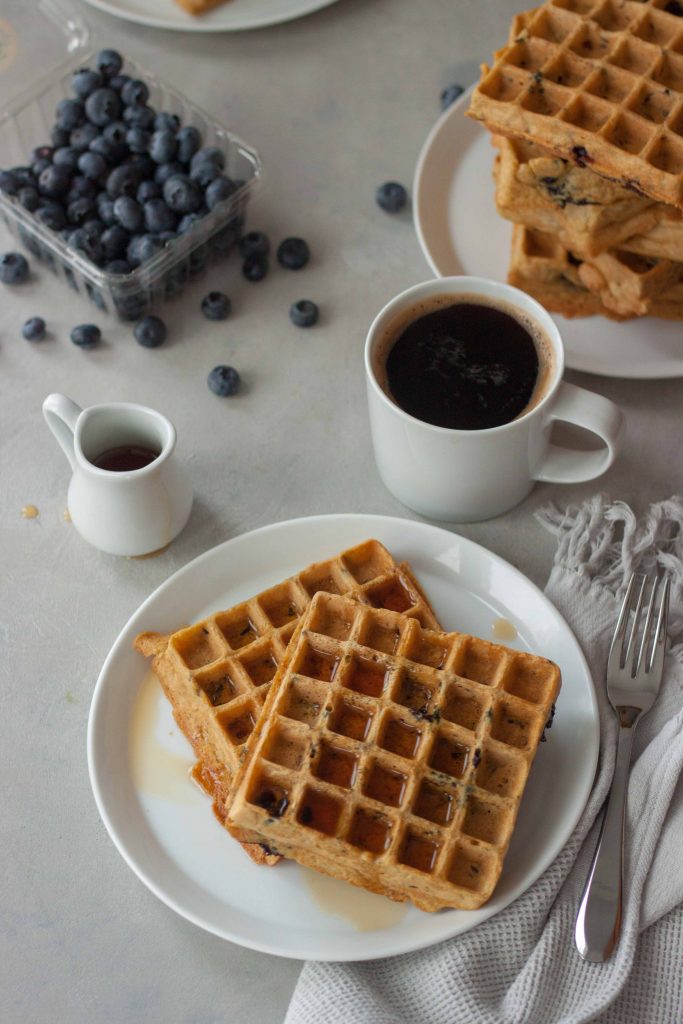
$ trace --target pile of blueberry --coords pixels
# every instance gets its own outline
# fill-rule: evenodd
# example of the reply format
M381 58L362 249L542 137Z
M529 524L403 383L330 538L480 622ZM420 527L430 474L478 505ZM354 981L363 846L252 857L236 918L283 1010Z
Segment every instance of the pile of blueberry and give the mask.
M113 274L126 274L140 266L236 192L243 183L224 174L225 154L217 147L203 147L199 131L193 125L181 126L177 115L148 106L149 90L145 83L121 73L123 60L115 50L103 50L96 56L95 69L83 68L72 74L73 97L59 101L50 144L34 149L30 165L0 171L0 188L50 229L61 234L68 246L82 254L95 265ZM234 244L238 236L233 226L227 243Z

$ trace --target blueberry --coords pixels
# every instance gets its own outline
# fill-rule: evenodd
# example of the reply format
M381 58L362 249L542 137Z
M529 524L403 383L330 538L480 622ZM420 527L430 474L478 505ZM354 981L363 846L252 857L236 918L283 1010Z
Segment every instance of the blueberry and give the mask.
M74 327L70 333L70 339L76 345L84 349L90 349L95 347L101 340L101 331L99 327L93 324L83 324Z
M160 112L155 115L154 126L155 131L159 131L168 130L174 133L177 132L180 126L180 121L177 115L167 112Z
M118 312L122 319L129 321L135 321L139 319L143 312L146 304L144 297L140 292L133 294L120 295L115 298L115 304Z
M217 291L212 291L205 296L201 303L201 311L206 318L213 321L220 321L225 319L229 316L231 309L231 301L225 294Z
M115 224L106 228L101 237L101 241L104 252L105 260L109 262L121 259L125 256L130 240L130 234L119 224Z
M19 186L31 186L35 187L37 183L30 167L17 166L10 168L10 172L15 178Z
M200 213L195 212L193 213L185 214L178 223L176 230L178 235L181 235L187 232L192 226L196 222L201 219Z
M123 111L123 121L130 127L139 127L150 131L154 128L155 113L153 109L144 105L138 106L126 106Z
M178 146L175 133L169 129L159 129L154 132L149 143L149 154L156 163L161 164L171 162L175 157Z
M207 161L216 165L222 170L225 165L225 156L222 150L216 147L204 147L196 152L193 156L191 162L191 171L200 164Z
M194 166L190 172L190 179L194 182L201 188L205 188L214 180L221 177L221 168L216 164L206 160Z
M81 197L70 203L67 208L67 218L70 224L77 226L84 225L90 218L94 217L97 210L95 202L91 197Z
M146 262L159 252L163 245L161 241L154 236L149 234L140 234L131 239L126 252L126 258L128 262L132 267L136 267Z
M121 92L126 83L130 81L130 76L123 74L117 74L108 80L108 84L110 88L119 93Z
M96 198L96 204L98 213L100 218L107 226L113 226L116 222L113 206L113 200L108 196L106 192L99 192Z
M73 130L69 136L69 145L75 149L82 151L87 150L93 140L99 136L100 132L96 125L87 122Z
M69 246L78 252L80 252L89 260L99 266L103 264L105 256L103 245L98 237L90 232L86 227L81 227L72 232L69 238Z
M89 121L98 126L102 127L118 119L121 113L121 100L117 92L107 87L95 90L85 101L85 111Z
M254 256L268 256L270 249L270 242L268 237L265 233L257 231L252 231L242 236L239 242L239 253L244 259Z
M153 178L156 170L156 166L149 155L146 153L133 153L127 162L135 166L140 176L140 181L147 179Z
M312 326L317 323L319 316L319 311L318 307L314 302L307 300L299 300L291 305L289 312L290 319L295 326L304 328Z
M46 327L45 321L40 317L32 317L25 322L22 327L22 334L25 339L29 341L37 341L45 339Z
M102 220L93 214L85 220L83 227L84 226L92 236L101 239L101 236L107 227Z
M21 205L30 212L34 212L37 208L40 202L39 195L37 189L31 186L22 186L17 193L17 197Z
M168 179L177 175L182 175L185 173L183 165L176 161L169 163L158 165L153 176L155 181L159 186L163 186Z
M395 182L386 182L377 187L375 196L377 204L385 211L391 213L396 213L405 207L407 200L407 193L405 187L399 183Z
M117 259L111 261L105 265L105 271L109 274L126 274L131 272L130 264L125 259Z
M117 198L114 203L114 214L119 224L130 233L134 234L142 230L144 219L143 207L136 200L129 196L124 195Z
M56 148L68 145L69 143L70 132L64 128L54 125L51 129L50 136L52 145Z
M207 187L205 193L205 201L209 210L213 210L218 204L224 201L232 195L236 190L234 183L228 178L223 175L214 179Z
M67 203L77 198L95 198L99 196L97 183L93 179L89 178L84 175L77 174L72 178L67 196Z
M456 83L452 83L443 90L440 95L441 110L445 110L453 104L464 92L464 88L460 85Z
M108 169L107 162L104 157L97 153L89 150L80 155L78 162L78 168L83 175L95 181L102 179L106 174Z
M152 199L159 198L161 195L161 188L155 181L148 179L141 182L136 194L137 201L142 204Z
M121 94L123 101L126 105L145 105L149 97L149 90L147 86L143 81L131 79L123 86Z
M242 221L240 217L234 217L221 229L211 236L210 241L211 248L215 251L223 255L231 251L236 245L240 238L242 227Z
M146 229L150 232L157 233L174 232L177 222L177 216L162 198L155 198L148 201L144 204L144 222Z
M181 214L194 212L200 207L202 198L198 186L185 175L173 175L163 183L163 196L166 202L171 209Z
M67 222L66 214L62 205L55 201L51 200L43 200L41 206L39 206L35 212L39 220L52 230L59 231L66 226Z
M108 78L118 75L121 70L123 64L123 60L120 54L116 51L112 49L103 49L97 55L95 59L95 63L98 70L101 74Z
M8 195L16 195L19 189L19 183L15 175L10 170L0 170L0 191Z
M287 269L296 270L302 269L309 262L310 256L310 251L308 245L303 239L295 237L289 237L282 241L277 250L277 259L281 266Z
M59 166L64 166L75 172L78 166L79 152L75 148L68 146L58 148L54 151L53 160L54 165Z
M208 384L210 389L216 394L222 397L232 396L238 392L240 388L241 381L239 373L234 368L223 365L218 365L210 373L208 377Z
M193 126L185 126L178 131L177 138L178 153L177 154L179 160L183 163L189 163L199 149L201 140L200 132Z
M242 266L242 272L244 277L251 282L257 282L263 279L268 272L269 266L268 257L260 255L252 255L245 259Z
M126 136L126 143L131 152L137 154L144 154L148 152L151 139L150 133L145 129L138 127L133 127L128 129Z
M84 99L97 89L103 86L104 82L103 76L97 72L87 68L78 69L72 76L71 81L72 90L78 98Z
M0 256L0 282L7 284L17 284L22 283L27 279L29 270L28 262L22 254L15 252L9 252Z
M65 98L58 102L56 109L56 124L58 128L64 129L70 131L77 128L83 124L86 119L84 106L81 102L76 100Z
M104 127L102 134L107 140L120 144L125 143L125 139L128 127L123 120L117 120L111 122Z
M183 262L169 270L165 277L165 296L169 298L174 297L182 293L188 277L187 265Z
M144 176L141 172L142 169L133 164L125 164L113 169L108 176L106 180L106 190L110 198L115 199L122 195L135 196L138 188Z
M162 344L166 338L167 332L166 326L161 319L153 315L147 315L140 320L135 326L134 331L134 335L137 341L141 346L149 348L155 348Z
M116 166L124 162L129 153L128 148L124 142L118 142L111 139L102 134L96 137L91 143L89 147L90 151L103 157L108 164L112 166Z
M48 157L43 157L34 161L31 166L31 171L34 178L38 179L43 172L52 166L52 160Z

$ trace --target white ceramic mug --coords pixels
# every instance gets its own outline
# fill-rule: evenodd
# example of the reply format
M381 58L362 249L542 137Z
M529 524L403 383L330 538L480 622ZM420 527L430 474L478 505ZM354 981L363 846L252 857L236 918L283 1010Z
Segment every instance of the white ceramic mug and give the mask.
M460 522L484 520L504 513L525 498L536 481L570 484L595 479L607 470L616 456L623 420L622 413L615 404L601 396L562 381L564 358L562 340L554 321L538 302L514 287L481 278L460 276L433 280L409 288L387 304L371 324L365 347L365 366L371 434L377 466L383 482L397 499L425 517ZM421 307L416 317L428 312L430 300L437 304L442 296L476 296L517 309L538 326L552 349L552 362L541 399L515 419L500 426L477 430L450 429L426 423L400 409L377 379L392 340L410 321L410 311ZM599 451L578 451L549 444L550 428L557 419L586 429L600 437L605 445Z
M187 523L192 505L192 490L187 475L173 455L176 439L175 429L168 419L153 409L130 403L109 403L82 409L63 394L51 394L43 404L43 413L47 423L67 457L73 471L68 493L68 508L74 526L90 544L110 554L136 556L152 553L168 545ZM120 472L99 468L91 461L110 448L135 444L160 452L153 461L139 469Z

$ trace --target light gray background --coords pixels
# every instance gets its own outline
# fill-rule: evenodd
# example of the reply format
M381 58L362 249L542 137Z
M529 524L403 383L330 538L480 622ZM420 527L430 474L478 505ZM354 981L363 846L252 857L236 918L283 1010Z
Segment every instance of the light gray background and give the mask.
M375 312L397 292L429 276L408 215L391 218L374 206L374 188L388 178L410 183L419 149L439 111L439 92L451 80L472 81L477 63L501 42L519 0L344 0L307 19L253 33L191 36L130 26L83 7L98 44L116 46L158 73L261 150L268 179L249 220L276 240L290 233L308 238L314 255L309 268L298 274L276 270L257 286L242 280L236 258L195 284L182 300L166 307L170 342L155 352L136 345L129 327L108 320L40 268L30 283L0 295L1 448L0 537L1 634L0 787L0 1019L9 1024L95 1021L206 1024L228 1020L264 1024L282 1020L300 965L261 955L216 939L180 919L146 890L117 854L97 815L87 778L85 742L89 703L98 671L121 626L150 591L189 559L231 536L277 520L322 512L359 511L411 516L386 493L377 476L369 447L361 356L365 331ZM82 405L116 399L144 402L168 414L179 430L179 453L189 460L197 498L188 528L166 553L147 562L118 559L90 550L63 518L69 467L41 420L40 403L50 391L63 391ZM629 420L623 455L599 486L640 508L680 489L680 382L633 382L567 375L621 403ZM497 521L458 528L544 583L550 567L554 543L533 520L533 511L546 501L575 502L595 490L589 486L539 487L521 507ZM219 361L234 364L244 376L244 394L232 401L219 400L206 389L206 374ZM202 294L219 286L233 298L234 316L224 324L209 325L197 312ZM70 326L90 319L101 323L106 341L99 351L80 352L67 340ZM321 307L321 325L306 333L289 325L288 304L303 296ZM54 338L31 346L20 337L21 322L33 314L45 316ZM23 520L20 509L29 502L40 508L38 520ZM586 327L600 345L599 320Z

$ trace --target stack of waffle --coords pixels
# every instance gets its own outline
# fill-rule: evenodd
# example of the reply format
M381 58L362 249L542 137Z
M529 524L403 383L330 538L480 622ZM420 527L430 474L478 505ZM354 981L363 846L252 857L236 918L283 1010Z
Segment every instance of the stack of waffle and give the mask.
M560 686L559 670L551 661L462 634L442 632L427 600L406 564L399 565L379 542L371 540L303 571L253 598L172 634L145 633L136 637L135 648L153 659L154 670L200 763L195 774L213 796L217 816L256 861L274 864L283 855L330 875L430 911L446 907L477 908L490 897L499 878L529 771Z
M484 67L467 113L489 127L497 152L494 170L497 210L514 224L509 280L550 309L568 316L604 315L618 320L648 315L683 320L683 4L677 0L548 0L542 6L514 18L507 44L495 54L492 67Z

